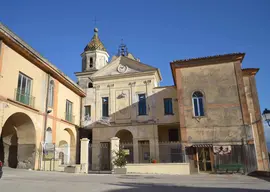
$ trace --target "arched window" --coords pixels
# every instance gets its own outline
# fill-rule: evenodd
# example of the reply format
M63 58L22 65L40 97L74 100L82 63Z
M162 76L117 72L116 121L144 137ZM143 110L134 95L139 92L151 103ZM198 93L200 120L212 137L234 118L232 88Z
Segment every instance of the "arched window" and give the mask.
M90 81L88 84L88 88L92 88L93 86L93 85Z
M49 92L48 105L49 107L53 107L54 95L54 82L55 81L51 80L49 86Z
M94 67L93 66L93 59L94 58L90 57L90 68Z
M194 116L198 117L200 116L204 116L204 109L203 98L203 94L199 91L197 91L193 93L192 98L193 104L193 108Z
M46 130L45 141L47 143L52 143L52 130L49 126Z

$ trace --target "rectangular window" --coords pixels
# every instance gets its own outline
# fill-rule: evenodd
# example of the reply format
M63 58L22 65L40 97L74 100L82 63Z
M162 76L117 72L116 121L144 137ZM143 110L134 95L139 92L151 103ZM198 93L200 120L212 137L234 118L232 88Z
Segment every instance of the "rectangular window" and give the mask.
M168 131L169 141L179 141L179 136L178 129L169 129Z
M91 116L91 105L86 106L84 107L85 111L85 120L89 119Z
M139 115L146 115L146 98L145 94L140 94L138 95L139 99L139 110L138 108L139 112L138 110Z
M73 114L72 116L73 112L73 103L68 100L66 100L66 112L65 119L70 122L73 122Z
M172 98L164 98L164 111L165 115L173 115L173 109L172 102Z
M110 101L108 99L110 98L107 97L102 97L102 117L109 117L109 105L108 101Z
M204 109L203 102L203 98L199 97L200 98L193 98L194 111L194 115L197 117L202 116L204 116Z
M32 79L21 73L19 73L18 83L16 93L16 100L27 105L32 105L33 103L32 98L30 94L31 91Z

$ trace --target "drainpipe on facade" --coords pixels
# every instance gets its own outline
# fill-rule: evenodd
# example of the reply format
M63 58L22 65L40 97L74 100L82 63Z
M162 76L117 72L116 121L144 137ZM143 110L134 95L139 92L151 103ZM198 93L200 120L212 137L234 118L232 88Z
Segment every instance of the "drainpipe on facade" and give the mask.
M45 117L44 124L43 137L41 142L42 146L42 150L40 151L42 151L40 161L40 169L42 170L44 169L42 165L43 165L44 157L43 152L44 154L43 150L45 142L46 132L47 123L48 113L48 103L49 91L50 75L49 73L47 76L47 83L46 96L45 101L46 99L45 108Z

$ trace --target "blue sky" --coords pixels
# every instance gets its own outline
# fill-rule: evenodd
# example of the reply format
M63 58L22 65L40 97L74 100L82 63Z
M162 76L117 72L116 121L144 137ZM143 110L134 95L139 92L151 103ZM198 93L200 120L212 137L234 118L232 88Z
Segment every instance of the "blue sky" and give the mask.
M96 16L100 37L108 50L111 56L117 53L117 48L123 38L130 52L147 64L160 68L163 78L162 85L169 85L173 84L169 63L172 60L236 52L245 52L246 56L243 62L243 68L253 67L260 68L257 78L257 86L262 110L270 106L269 100L270 90L266 85L270 82L269 68L270 44L270 0L229 0L225 1L209 0L188 0L184 1L180 0L137 0L130 1L124 0L102 1L78 0L74 1L52 0L41 1L31 0L24 1L20 0L1 1L0 21L6 25L13 31L65 73L75 80L74 72L81 71L81 61L80 54L93 35L94 21Z

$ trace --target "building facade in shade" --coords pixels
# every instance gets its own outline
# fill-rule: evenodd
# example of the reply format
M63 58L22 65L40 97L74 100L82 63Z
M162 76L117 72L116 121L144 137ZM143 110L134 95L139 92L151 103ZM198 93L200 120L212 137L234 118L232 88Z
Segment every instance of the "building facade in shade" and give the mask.
M43 169L47 157L41 158L47 147L56 150L55 158L61 158L61 164L69 164L75 163L76 157L77 130L80 126L80 117L81 97L86 96L83 90L54 66L12 32L0 23L0 72L1 76L0 81L0 136L0 160L3 161L5 166L16 168L20 168Z
M175 84L177 88L178 104L180 124L181 140L186 147L190 148L191 154L196 160L196 155L201 154L206 157L206 154L211 154L201 164L202 170L211 169L216 158L213 154L214 150L229 149L233 153L244 153L241 161L249 165L253 164L259 170L269 170L269 162L266 145L256 85L255 76L259 69L255 68L242 68L242 64L245 54L243 53L230 54L184 60L179 60L171 62L171 67ZM217 161L226 161L223 156Z

